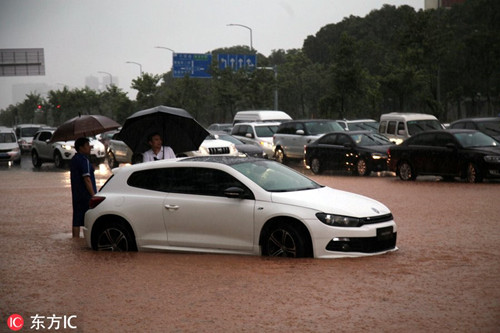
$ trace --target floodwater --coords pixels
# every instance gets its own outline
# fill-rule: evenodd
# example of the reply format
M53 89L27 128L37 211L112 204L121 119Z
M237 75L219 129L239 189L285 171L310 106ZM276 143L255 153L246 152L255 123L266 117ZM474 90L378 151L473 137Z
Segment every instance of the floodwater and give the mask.
M447 182L431 177L405 183L392 176L355 177L344 175L311 176L322 184L368 196L380 201L391 209L398 225L398 251L385 255L352 259L295 259L224 255L169 253L98 253L87 248L83 239L71 240L71 202L68 170L56 170L52 164L45 165L38 171L34 171L27 156L20 167L0 166L0 264L1 271L0 332L11 332L6 324L11 313L24 317L24 331L35 331L36 325L45 324L45 331L54 331L54 318L75 316L65 332L259 332L266 331L303 332L498 332L500 327L500 206L500 182L469 184L459 181ZM96 173L99 185L103 184L111 172L105 168Z

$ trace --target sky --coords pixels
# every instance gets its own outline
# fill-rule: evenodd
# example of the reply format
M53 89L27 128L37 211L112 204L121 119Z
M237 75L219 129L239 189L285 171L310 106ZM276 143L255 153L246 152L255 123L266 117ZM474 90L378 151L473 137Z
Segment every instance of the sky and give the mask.
M0 109L22 101L13 99L13 87L28 84L46 84L49 90L84 88L86 77L96 77L104 88L112 75L114 83L125 92L130 99L135 99L136 91L130 88L131 82L140 75L140 66L129 62L140 63L143 71L152 74L163 74L172 68L172 52L155 46L170 48L178 53L205 53L219 48L253 44L254 50L268 57L273 50L301 48L306 37L315 34L327 24L337 23L350 16L363 17L386 4L397 6L408 5L418 10L423 9L424 0L110 0L0 0L0 49L31 48L44 48L45 65L45 76L0 77ZM250 30L240 26L228 26L228 24L246 25ZM43 96L47 91L33 91Z

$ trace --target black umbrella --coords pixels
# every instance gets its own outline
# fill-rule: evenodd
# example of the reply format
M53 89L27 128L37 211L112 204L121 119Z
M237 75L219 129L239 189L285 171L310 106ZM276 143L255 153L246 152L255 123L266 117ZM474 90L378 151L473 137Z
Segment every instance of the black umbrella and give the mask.
M171 147L177 155L178 154L187 151L197 150L209 133L184 109L162 106L158 106L153 108L140 111L137 112L127 118L119 134L119 138L125 142L131 149L135 153L141 153L150 149L148 142L148 138L151 134L158 133L162 138L163 144Z

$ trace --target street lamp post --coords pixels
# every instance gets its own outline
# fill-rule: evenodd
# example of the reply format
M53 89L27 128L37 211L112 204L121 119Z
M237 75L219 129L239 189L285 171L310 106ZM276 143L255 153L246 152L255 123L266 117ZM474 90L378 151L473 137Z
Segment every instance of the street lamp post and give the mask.
M231 23L226 25L229 26L237 26L245 28L249 30L250 34L250 50L253 51L252 29L249 27L241 24L237 24Z
M276 65L272 67L257 67L257 69L272 70L274 73L275 84L274 97L274 110L278 110L278 95L277 78L278 74L277 65Z
M125 62L131 64L135 64L139 66L140 68L140 74L142 77L143 72L142 69L142 65L140 63L129 61Z
M173 49L167 47L161 46L155 46L155 48L161 49L165 49L171 51L173 54L174 57L176 53ZM173 63L172 66L173 68Z
M110 83L111 86L113 84L112 80L112 76L109 72L99 71L97 72L100 73L109 75Z

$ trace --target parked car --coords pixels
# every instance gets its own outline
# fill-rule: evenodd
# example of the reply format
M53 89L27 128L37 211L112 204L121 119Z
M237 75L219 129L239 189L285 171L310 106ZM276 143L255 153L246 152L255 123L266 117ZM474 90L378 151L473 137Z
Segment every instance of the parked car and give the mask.
M343 119L345 120L335 120L343 127L345 131L351 131L366 130L370 131L374 133L378 133L379 126L379 122L375 121L377 120L369 119L349 120Z
M116 132L108 142L108 147L106 155L107 164L111 169L118 167L120 163L131 163L133 164L142 162L142 154L139 153L135 154L133 152L123 141L119 139L119 132Z
M402 113L392 112L394 113L382 114L380 120L379 133L387 137L392 142L399 144L411 136L423 131L444 129L444 127L435 116L427 114L415 113Z
M225 132L220 132L222 131L217 132L211 131L210 133L218 139L227 141L235 145L238 152L247 156L251 157L262 158L266 158L266 155L261 147L254 145L250 144L246 144L236 138L236 137Z
M405 141L400 145L391 147L388 152L389 156L388 165L390 170L395 172L402 180L415 180L418 175L436 175L451 179L455 177L460 177L470 182L480 182L485 178L500 178L500 142L480 131L451 129L418 133Z
M233 125L230 123L213 123L215 124L211 124L207 129L209 131L223 131L229 133L231 132Z
M206 138L201 144L198 150L194 151L190 151L177 154L178 157L195 156L222 155L229 156L238 156L239 153L234 144L230 142L216 138L217 137L211 134L206 137Z
M274 110L250 110L246 111L238 111L235 116L233 120L233 125L238 123L245 122L280 122L292 120L292 119L286 112Z
M39 124L20 124L15 126L15 132L22 152L28 152L31 150L33 138L38 130L47 125Z
M334 120L322 119L315 120L297 120L281 123L273 137L274 158L281 163L286 163L288 158L297 159L303 159L304 155L304 146L311 143L324 134L336 131L343 131L343 127Z
M5 127L0 127L0 162L12 162L15 164L21 164L21 150L15 133L13 129Z
M272 157L274 155L273 144L273 136L277 130L281 122L251 122L247 123L241 123L235 124L231 132L231 134L241 141L245 143L257 146L263 149L266 158Z
M76 152L74 146L75 140L66 141L50 142L50 140L55 130L56 129L40 129L35 135L31 152L33 166L39 168L45 162L54 162L55 166L59 168L63 168L69 162ZM100 164L104 162L105 158L105 149L103 144L95 138L89 138L91 149L90 161L95 164Z
M392 144L389 140L382 136L368 131L350 131L346 132L334 132L324 135L317 140L305 147L304 158L305 167L311 169L312 173L319 174L326 170L347 170L361 176L367 176L373 171L385 171L387 168L387 150Z
M295 171L274 161L244 157L205 156L137 164L113 170L113 175L92 199L85 217L84 235L88 246L96 250L131 251L145 251L149 250L261 255L270 256L330 258L366 256L385 253L396 250L397 227L389 208L373 199L323 186Z
M454 129L469 129L478 130L494 138L498 141L500 141L500 117L485 117L483 118L470 118L462 119L455 121L450 124L449 128Z

